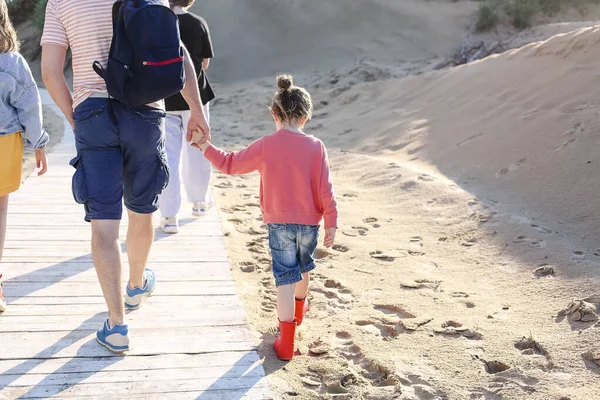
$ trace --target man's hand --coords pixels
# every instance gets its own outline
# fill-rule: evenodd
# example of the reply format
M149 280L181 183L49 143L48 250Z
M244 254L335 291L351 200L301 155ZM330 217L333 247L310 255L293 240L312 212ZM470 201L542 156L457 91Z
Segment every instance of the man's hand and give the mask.
M332 247L335 241L336 232L336 228L329 228L324 231L326 232L324 240L324 245L327 249L328 248Z
M198 145L211 140L210 129L209 125L206 120L202 108L201 110L196 112L192 111L189 122L186 136L186 140L193 145L195 144Z
M44 175L47 172L48 166L45 149L42 148L35 151L36 165L37 168L40 169L37 175L40 176Z

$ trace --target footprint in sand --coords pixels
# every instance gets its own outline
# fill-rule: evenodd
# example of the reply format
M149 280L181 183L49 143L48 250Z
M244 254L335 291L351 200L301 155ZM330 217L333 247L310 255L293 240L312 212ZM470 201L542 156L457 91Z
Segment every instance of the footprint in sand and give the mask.
M471 308L475 308L476 306L474 302L470 301L465 301L464 303L466 307L470 309Z
M502 362L498 361L483 361L484 363L485 371L490 374L495 374L509 370L511 367L508 365Z
M317 248L313 254L313 258L316 260L321 260L327 258L331 255L326 249L321 248Z
M569 140L562 143L562 144L558 146L553 149L554 151L558 151L564 149L568 147L576 142L577 138L573 138Z
M332 247L333 250L344 253L348 252L350 249L346 246L339 244L334 244Z
M354 365L355 369L363 378L368 380L372 386L380 387L393 386L400 384L401 380L396 373L394 363L388 362L366 356L361 348L355 344L351 334L345 331L341 331L336 333L333 339L333 346L335 350L341 357ZM357 383L357 377L349 375L342 378L339 384L342 388L347 388L349 384ZM332 386L326 392L335 393L336 388ZM347 393L346 389L342 392Z
M407 191L412 189L418 186L418 183L415 181L407 181L409 182L405 182L400 188L403 190Z
M369 228L360 226L352 226L352 229L357 232L360 236L365 236L368 234Z
M581 262L585 260L585 253L582 251L574 251L571 256L570 259L572 262Z
M257 267L255 263L251 261L243 261L239 263L239 267L241 271L245 273L249 273L254 272Z
M525 355L531 355L536 354L546 356L548 356L548 353L544 347L532 337L524 337L513 345Z
M546 241L537 239L528 238L527 236L521 235L513 239L514 244L515 243L526 243L530 245L531 247L540 248L545 248L546 246Z
M418 176L418 180L426 182L430 182L435 181L435 178L429 175L425 174Z
M398 305L382 304L378 304L373 307L376 311L378 311L386 315L389 315L397 317L401 319L405 319L416 318L416 316L408 311L403 307Z
M311 292L316 295L321 295L325 297L324 301L329 308L333 310L345 309L349 309L353 307L354 297L351 290L338 281L332 279L328 279L323 276L318 274L313 275L315 283L311 288Z
M431 289L435 291L438 291L442 281L437 280L439 281L424 279L418 279L412 282L405 282L400 284L401 288L417 290L422 289Z
M266 277L261 279L260 284L264 287L271 287L272 285L272 281L270 277Z
M267 313L271 313L275 312L276 308L275 304L272 303L274 302L268 301L263 301L261 304L261 310Z
M539 233L543 234L548 235L552 233L552 230L545 228L535 224L532 224L531 227Z
M368 217L363 220L364 223L370 224L378 222L378 219L374 217Z
M539 278L544 277L554 276L555 272L554 268L546 264L543 264L538 267L534 272L534 276Z
M561 317L567 316L570 321L588 323L597 321L600 318L598 314L598 304L600 304L600 299L596 298L588 298L581 300L574 300L568 305L566 309L560 311L558 314Z
M396 257L382 252L383 251L375 250L377 251L370 252L370 256L378 260L388 262L392 262L394 261Z
M221 189L226 189L233 188L234 185L230 182L232 181L227 181L218 184L214 186Z
M262 254L266 253L266 250L264 246L260 243L253 241L246 243L246 245L248 249L248 251L253 253Z
M350 294L353 292L346 287L338 281L337 281L333 279L327 279L324 284L325 287L331 289L336 289L340 291L340 293L346 294Z
M455 337L464 337L471 340L481 340L483 337L483 335L475 330L465 327L460 323L456 321L450 320L443 323L440 328L434 329L434 333L441 335Z
M465 247L471 247L475 246L478 242L477 238L471 238L467 240L462 242L461 245Z

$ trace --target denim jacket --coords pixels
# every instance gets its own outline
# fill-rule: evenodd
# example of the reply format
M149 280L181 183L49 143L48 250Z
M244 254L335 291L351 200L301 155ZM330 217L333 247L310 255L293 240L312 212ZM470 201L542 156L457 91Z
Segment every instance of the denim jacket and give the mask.
M41 101L37 87L27 62L20 54L14 52L0 53L0 136L22 132L25 139L27 149L36 150L43 147L48 143L49 137L42 127L42 112Z

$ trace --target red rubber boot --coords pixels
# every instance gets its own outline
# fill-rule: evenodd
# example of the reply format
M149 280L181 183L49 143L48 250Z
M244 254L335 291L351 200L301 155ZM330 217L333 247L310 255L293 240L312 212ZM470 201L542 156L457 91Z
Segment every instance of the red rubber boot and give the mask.
M288 361L292 359L294 354L295 348L294 342L295 338L296 322L283 322L279 321L280 331L279 337L275 340L274 344L274 348L279 359L284 361Z
M304 316L305 316L309 308L309 303L307 299L306 298L302 299L301 300L296 298L295 303L295 313L296 325L299 326L302 324Z

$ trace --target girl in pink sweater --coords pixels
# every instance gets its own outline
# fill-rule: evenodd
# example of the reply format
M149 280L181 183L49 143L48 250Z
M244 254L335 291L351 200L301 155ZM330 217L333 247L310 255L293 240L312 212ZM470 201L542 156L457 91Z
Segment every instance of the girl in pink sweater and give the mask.
M282 75L277 78L278 89L271 103L271 112L276 124L277 131L258 140L239 152L227 153L207 143L200 146L206 157L217 169L227 174L244 174L258 171L261 177L260 190L260 201L264 222L268 224L273 270L277 288L277 310L279 319L280 333L274 344L278 357L283 360L292 360L294 352L295 327L300 326L308 308L307 296L309 283L309 272L315 268L313 254L317 246L320 220L324 220L325 232L324 245L329 248L334 244L338 215L326 148L320 140L301 131L311 117L313 108L311 96L305 89L294 85L292 76Z

